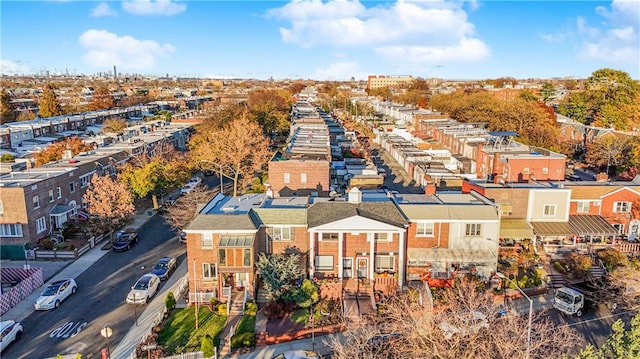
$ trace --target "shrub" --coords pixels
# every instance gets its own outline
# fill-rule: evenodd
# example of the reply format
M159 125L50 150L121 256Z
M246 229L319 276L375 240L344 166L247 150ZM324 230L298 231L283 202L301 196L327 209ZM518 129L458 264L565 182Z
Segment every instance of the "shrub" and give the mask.
M231 347L235 349L235 348L246 347L250 347L254 346L256 341L255 339L255 335L254 333L244 332L246 333L242 333L234 335L231 340Z
M297 307L296 303L290 302L284 302L279 300L277 301L273 301L268 303L264 308L265 314L269 319L283 318L285 316L290 313L293 313Z
M48 237L47 238L43 238L40 242L40 246L44 249L46 250L50 250L54 249L54 244L52 240Z
M201 338L201 344L200 349L203 353L205 358L206 357L212 357L214 353L214 347L213 338L208 334Z
M15 157L13 155L7 154L2 154L0 157L0 162L4 163L9 162L13 162L15 161Z
M614 248L608 248L598 252L597 255L602 261L607 270L610 272L614 271L616 268L620 267L629 266L629 259L625 254Z
M555 268L558 272L562 274L566 274L567 272L566 268L562 263L558 261L554 261L553 264L554 270Z
M252 301L251 302L247 302L246 305L244 313L246 315L254 316L256 315L258 310L258 304Z
M167 311L169 311L175 308L176 304L176 300L174 296L173 292L168 292L168 293L165 298L165 304Z
M227 315L227 304L225 303L219 303L217 307L218 311L218 315Z
M592 261L590 257L573 252L569 252L564 255L567 262L567 266L576 278L582 278L589 270L592 264Z

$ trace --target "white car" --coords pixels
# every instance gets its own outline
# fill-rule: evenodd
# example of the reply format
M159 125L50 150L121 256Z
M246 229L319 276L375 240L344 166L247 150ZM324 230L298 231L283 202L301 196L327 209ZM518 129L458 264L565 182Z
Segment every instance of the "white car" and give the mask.
M143 304L147 303L150 299L157 291L160 283L160 279L156 274L149 273L142 276L135 284L131 289L129 293L126 298L126 303L131 304Z
M77 291L77 285L74 279L69 278L57 281L50 284L47 287L37 299L34 305L36 310L48 310L56 308L69 296Z
M12 320L8 320L0 322L0 351L4 350L10 344L15 341L19 340L23 332L23 328L20 323L16 322Z
M465 335L471 333L476 333L484 328L489 328L489 323L485 314L474 310L474 312L457 315L457 320L460 324L459 326L453 325L446 321L442 322L438 325L443 332L444 337L447 339L451 339L455 333Z

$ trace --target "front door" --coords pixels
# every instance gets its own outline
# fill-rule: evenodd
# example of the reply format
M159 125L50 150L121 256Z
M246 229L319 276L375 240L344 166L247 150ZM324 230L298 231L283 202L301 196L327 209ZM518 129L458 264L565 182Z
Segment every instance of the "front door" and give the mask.
M357 257L356 261L357 263L357 277L360 278L368 278L368 258L364 257Z

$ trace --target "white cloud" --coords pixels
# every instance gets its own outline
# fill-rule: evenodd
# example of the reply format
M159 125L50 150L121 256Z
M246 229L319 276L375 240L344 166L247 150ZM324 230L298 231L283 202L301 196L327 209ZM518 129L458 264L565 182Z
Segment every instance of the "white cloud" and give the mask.
M376 50L381 55L401 61L403 60L408 63L420 64L421 63L438 63L454 61L477 61L489 56L491 51L482 41L475 39L462 39L459 43L442 46L414 46L410 47L394 46L381 47Z
M170 0L134 0L132 1L124 1L122 4L122 8L127 12L136 15L151 15L170 16L178 14L185 11L187 7L187 5L183 3L177 3Z
M15 61L0 59L0 73L2 74L13 75L30 73L31 69L28 65L20 63L20 61Z
M327 68L317 68L312 78L317 79L323 81L327 81L348 80L352 77L359 79L363 79L367 77L367 73L363 72L358 63L354 62L340 62L329 65Z
M554 34L552 33L543 33L545 34L540 34L540 37L544 40L548 42L561 42L565 39L567 35L564 33L558 33Z
M91 14L91 16L96 17L110 16L114 16L117 15L116 11L111 8L108 3L104 2L100 2L96 7L92 9Z
M583 18L578 18L577 27L578 33L584 36L582 48L580 52L580 57L607 61L611 63L637 64L640 59L640 21L640 2L636 0L614 0L609 7L601 6L595 7L595 12L602 17L602 21L598 22L598 25L588 25Z
M78 40L80 44L86 51L83 57L83 61L92 66L98 68L110 67L116 65L124 69L139 70L147 70L153 67L157 58L173 53L176 48L170 44L163 44L150 40L142 40L136 39L130 36L122 36L103 30L90 29L81 34Z
M468 21L466 12L462 8L463 2L450 3L443 0L424 1L399 0L394 3L386 3L368 8L357 0L339 0L324 2L320 0L305 1L294 0L281 7L270 11L268 15L290 22L290 27L281 27L280 31L283 41L305 47L324 45L347 48L357 46L371 48L381 54L395 59L399 58L393 51L403 53L434 54L443 49L458 49L457 54L463 55L456 60L475 60L485 57L490 53L486 44L476 37L474 25ZM475 50L479 51L473 54L469 52ZM423 55L422 59L430 57Z

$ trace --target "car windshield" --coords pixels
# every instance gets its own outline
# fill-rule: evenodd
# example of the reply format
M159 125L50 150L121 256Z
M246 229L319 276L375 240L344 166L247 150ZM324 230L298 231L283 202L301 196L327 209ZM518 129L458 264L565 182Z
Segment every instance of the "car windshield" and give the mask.
M157 263L155 267L153 268L156 269L167 269L168 265L167 266L167 262L163 262L165 261Z
M135 286L134 289L139 290L144 290L148 289L149 281L150 279L146 277L138 281Z
M572 304L574 300L574 298L573 296L569 294L564 292L565 291L558 290L556 293L556 299L566 303Z
M58 285L53 285L48 287L47 287L42 294L42 296L51 296L56 294L57 293L60 286Z

